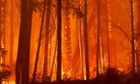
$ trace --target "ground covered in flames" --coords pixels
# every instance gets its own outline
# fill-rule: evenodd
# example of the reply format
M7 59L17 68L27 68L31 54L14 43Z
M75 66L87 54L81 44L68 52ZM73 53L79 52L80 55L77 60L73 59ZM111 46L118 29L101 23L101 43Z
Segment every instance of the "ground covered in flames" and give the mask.
M37 83L35 84L140 84L140 72L131 73L133 72L131 71L127 73L119 70L115 68L108 68L106 72L102 74L100 74L96 77L92 79L88 80L73 80L67 79L69 80L63 80L59 83L57 82L51 82Z

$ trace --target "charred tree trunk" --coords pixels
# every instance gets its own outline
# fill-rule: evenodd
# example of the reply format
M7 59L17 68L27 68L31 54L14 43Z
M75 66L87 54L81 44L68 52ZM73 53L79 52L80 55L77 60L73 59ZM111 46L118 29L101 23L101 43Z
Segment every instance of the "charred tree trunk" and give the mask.
M107 31L106 29L107 33L107 44L108 58L108 68L110 68L110 57L111 59L110 55L111 57L110 53L111 55L110 50L110 39L109 34L110 36L110 31L109 31L111 28L111 21L110 23L111 19L110 17L111 17L110 11L111 13L110 4L110 0L106 0L106 4L107 16Z
M137 2L137 7L138 5L137 10L138 8L137 12L138 10L138 16L136 17L138 17L137 30L136 39L137 37L136 42L137 42L136 49L137 47L136 51L136 55L137 63L137 68L139 72L140 70L140 0L136 0Z
M79 40L78 38L79 45L78 49L79 49L80 56L81 70L81 78L84 79L84 61L83 63L84 59L83 56L84 58L83 53L82 39L82 18L80 17L76 19L78 19L78 36ZM78 0L79 4L79 11L78 15L80 16L81 5L81 1L79 0Z
M30 42L31 26L31 6L29 2L27 1L29 0L21 0L21 11L20 9L21 13L20 11L21 15L20 17L21 21L20 26L19 41L18 46L18 51L16 65L16 84L29 84L29 65L30 49Z
M47 7L48 11L46 13L46 33L45 46L45 52L44 50L45 54L44 61L43 74L43 81L46 81L46 79L48 75L48 48L49 38L50 40L49 36L49 32L50 20L50 8L51 0L47 0L48 6Z
M135 67L136 69L135 64L136 60L134 59L136 58L135 55L136 57L135 53L136 55L135 48L135 38L134 34L135 36L134 28L135 30L134 25L134 4L133 0L130 0L131 10L131 47L132 61L132 83L135 84L135 71L136 71Z
M131 8L131 41L132 55L132 71L134 75L135 71L135 61L136 63L135 56L135 45L134 40L135 42L134 31L134 4L133 0L130 0Z
M140 0L137 0L138 10L138 26L137 24L138 28L138 33L140 33Z
M43 29L44 19L46 7L46 0L44 0L44 5L43 10L41 23L39 36L39 40L38 44L36 57L35 61L34 72L33 73L32 84L35 84L35 78L37 70L38 62L40 49L41 43L41 38Z
M87 21L87 0L84 0L84 7L85 5L84 13L85 11L84 20L84 27L85 41L85 58L86 72L86 80L89 80L89 59L88 46L88 37L87 30L88 32Z
M97 2L98 6L97 13L97 18L98 22L96 23L98 23L97 30L97 47L96 60L96 72L98 77L99 73L99 64L100 50L100 6L101 0L98 0L98 4Z
M62 23L61 18L61 7L62 1L60 0L58 0L58 1L57 5L58 3L57 9L58 7L57 12L58 16L57 17L58 24L57 25L57 40L58 44L57 55L57 82L60 83L61 81L61 65L62 61L61 63L62 59L62 52L61 54L62 49L61 51L62 47L61 49L62 44L61 35L62 28L61 21Z
M0 48L2 46L1 42L2 38L2 27L1 29L2 21L2 0L0 0Z

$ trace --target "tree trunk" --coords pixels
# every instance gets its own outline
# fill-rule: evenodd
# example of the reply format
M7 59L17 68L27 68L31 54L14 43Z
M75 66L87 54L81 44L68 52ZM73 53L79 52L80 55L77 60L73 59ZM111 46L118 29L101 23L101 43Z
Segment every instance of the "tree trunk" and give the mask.
M58 22L57 25L57 40L58 44L57 55L57 82L60 83L61 81L61 65L62 55L61 50L62 52L61 48L62 50L61 45L62 47L61 33L62 29L61 26L62 28L61 21L62 23L61 18L61 0L58 0L58 1L57 5L58 3L57 9L58 7L57 12L58 16L57 17Z
M135 70L136 72L135 67L136 69L135 64L136 60L135 59L135 55L136 57L135 52L135 38L134 33L135 35L134 31L135 27L134 29L134 4L133 0L130 0L131 10L131 47L132 61L132 83L135 84Z
M88 45L88 37L87 30L88 32L87 21L87 0L84 0L84 5L85 7L84 12L85 10L84 21L84 31L85 37L84 35L85 41L85 58L86 72L86 80L89 80L89 58Z
M137 30L137 35L138 39L136 39L137 43L137 47L136 45L137 51L136 49L137 53L136 51L137 64L137 68L139 72L140 70L140 0L136 0L137 2L137 7L138 5L137 9L138 8L137 12L138 10L138 17Z
M131 44L132 52L131 50L132 54L132 71L134 75L135 71L135 44L134 39L135 41L134 32L134 11L133 6L134 8L134 4L133 0L130 0L131 8Z
M48 6L47 5L48 11L46 13L46 33L45 46L45 52L44 50L45 54L44 59L43 74L43 81L46 81L46 79L48 75L48 48L49 38L50 40L49 36L49 32L50 20L50 6L51 0L47 0Z
M82 39L82 18L80 17L78 19L77 17L78 23L78 38L79 38L78 40L79 44L78 48L79 50L80 56L81 70L81 77L84 81L84 60L83 56L84 58L83 53ZM78 15L80 16L81 4L80 0L78 0L79 4L79 14Z
M2 21L2 12L1 8L2 10L2 5L0 5L0 48L2 46L1 42L2 38L1 40L2 36L2 27L1 29ZM2 0L0 0L0 4L2 4Z
M111 57L110 53L111 55L110 50L110 39L109 35L110 33L109 29L111 29L111 21L110 23L111 19L110 16L111 18L110 10L111 12L110 7L110 0L106 0L106 4L107 16L107 31L106 29L107 33L107 44L108 58L108 68L110 68L110 55Z
M33 73L32 84L36 83L35 82L35 78L38 64L39 53L41 44L41 39L43 28L44 19L46 7L46 0L44 0L44 4L42 16L41 24L39 36L39 40L38 44L36 57L35 62L34 71Z
M31 13L32 11L30 9L30 5L27 3L29 3L28 0L21 0L21 13L20 11L21 15L20 20L21 20L20 27L19 37L18 50L17 56L16 67L16 84L29 84L29 65L30 49L30 42L31 26Z
M97 30L97 47L96 60L96 72L98 77L99 73L99 64L100 50L100 8L101 0L98 0L97 4L98 4L97 14L97 18L98 22L96 23L98 23Z

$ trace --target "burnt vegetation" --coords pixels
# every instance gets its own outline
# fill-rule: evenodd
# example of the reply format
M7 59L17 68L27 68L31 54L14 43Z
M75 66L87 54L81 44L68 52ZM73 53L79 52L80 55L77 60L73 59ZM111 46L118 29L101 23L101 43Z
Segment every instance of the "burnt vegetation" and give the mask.
M82 80L78 79L72 80L72 78L67 78L63 79L60 83L58 83L55 81L51 82L49 81L45 82L41 82L40 80L40 82L36 81L36 84L140 84L140 79L139 81L140 77L140 73L139 71L134 74L134 76L132 76L132 71L131 71L127 73L118 69L114 67L110 68L107 68L106 72L105 72L101 74L100 74L94 78L92 78L89 80Z

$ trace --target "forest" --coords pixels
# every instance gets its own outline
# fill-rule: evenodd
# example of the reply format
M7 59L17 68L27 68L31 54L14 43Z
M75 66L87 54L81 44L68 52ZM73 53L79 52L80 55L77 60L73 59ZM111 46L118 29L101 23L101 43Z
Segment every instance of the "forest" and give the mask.
M0 0L0 84L140 84L140 23L140 0Z

